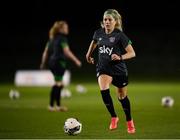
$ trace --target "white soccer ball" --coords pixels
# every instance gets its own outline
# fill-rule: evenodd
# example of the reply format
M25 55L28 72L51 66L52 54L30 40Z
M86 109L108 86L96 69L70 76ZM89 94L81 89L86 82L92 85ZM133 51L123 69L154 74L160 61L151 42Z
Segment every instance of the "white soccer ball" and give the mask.
M73 118L69 118L65 121L64 128L64 132L70 135L76 135L80 133L81 133L82 127L82 125L77 119Z
M87 90L83 85L79 84L76 86L76 91L79 93L86 93L87 91Z
M163 97L161 102L163 107L172 107L174 104L174 99L172 97L168 96L164 97Z
M20 98L20 94L17 90L11 89L9 93L10 100L11 99L19 99Z
M61 93L61 97L64 98L70 98L72 96L71 91L66 88L65 88L63 89L62 89Z

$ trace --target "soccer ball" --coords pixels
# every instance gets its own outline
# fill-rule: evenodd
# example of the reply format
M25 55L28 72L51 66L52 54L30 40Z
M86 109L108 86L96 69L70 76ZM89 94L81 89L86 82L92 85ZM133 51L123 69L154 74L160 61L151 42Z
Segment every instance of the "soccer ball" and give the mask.
M86 93L87 91L87 90L83 85L79 84L76 86L76 91L79 93Z
M74 118L69 118L65 121L64 128L64 132L69 135L76 135L80 133L81 133L82 128L82 124L76 119Z
M62 89L61 93L61 97L64 98L70 98L72 94L71 95L71 91L67 89Z
M163 97L161 102L163 107L172 107L174 103L174 99L172 97L168 96L164 97Z
M9 93L10 100L11 99L19 99L20 95L20 93L16 90L11 89Z

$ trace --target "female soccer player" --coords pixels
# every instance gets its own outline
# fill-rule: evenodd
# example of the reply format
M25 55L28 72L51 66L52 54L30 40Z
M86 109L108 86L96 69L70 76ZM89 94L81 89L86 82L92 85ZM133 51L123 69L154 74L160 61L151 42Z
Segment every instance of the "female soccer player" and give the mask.
M69 47L66 35L69 33L68 26L67 22L63 21L56 21L50 30L49 35L49 40L47 43L42 56L42 61L40 67L42 69L44 68L47 62L48 58L49 54L50 55L49 62L49 67L54 76L55 81L55 85L52 88L50 95L50 104L48 109L51 111L56 111L54 110L61 111L67 111L67 108L60 105L61 96L60 94L63 87L62 78L66 69L66 64L67 58L71 59L79 68L81 66L81 62L80 61L71 51ZM54 108L54 103L56 100L56 108Z
M103 101L111 116L111 122L109 128L111 130L116 129L119 119L116 114L114 108L109 88L111 83L115 86L117 87L118 99L122 105L124 111L126 116L127 124L127 132L130 133L135 133L135 129L133 120L131 116L131 113L130 102L127 96L128 75L127 68L125 64L125 60L135 57L135 53L131 44L132 44L128 37L123 33L122 28L122 24L121 15L116 10L112 9L108 9L104 14L103 19L102 26L103 27L97 30L96 30L94 34L93 39L87 52L86 57L88 63L94 64L94 60L92 56L92 54L96 47L98 47L98 60L97 67L96 65L97 71L98 83L100 88Z

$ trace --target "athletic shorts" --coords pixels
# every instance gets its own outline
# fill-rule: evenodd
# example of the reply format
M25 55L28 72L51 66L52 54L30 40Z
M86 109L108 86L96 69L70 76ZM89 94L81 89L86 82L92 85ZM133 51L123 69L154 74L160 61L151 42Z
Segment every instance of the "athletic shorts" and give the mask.
M49 63L49 68L53 74L54 76L55 81L62 81L63 76L66 69L61 65L59 61L54 61L50 60Z
M128 85L128 76L126 75L112 75L105 73L101 72L97 74L97 78L98 77L103 74L104 74L108 75L112 77L112 84L117 87L120 88L122 88Z
M117 87L120 88L124 87L128 85L128 76L124 75L116 75L112 76L113 80L112 79L112 84Z

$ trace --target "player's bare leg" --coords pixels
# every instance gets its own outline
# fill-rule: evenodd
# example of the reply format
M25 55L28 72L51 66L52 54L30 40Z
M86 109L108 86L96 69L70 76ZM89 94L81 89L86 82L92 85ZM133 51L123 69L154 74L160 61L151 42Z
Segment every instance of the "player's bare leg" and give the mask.
M111 130L113 130L117 128L117 126L119 119L116 114L114 110L114 108L111 96L110 97L110 92L109 87L112 81L112 77L104 74L103 74L98 77L98 81L101 92L102 98L105 105L111 115L111 122L109 128Z

